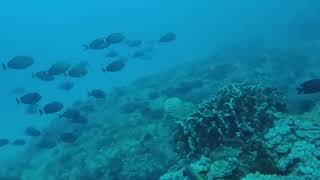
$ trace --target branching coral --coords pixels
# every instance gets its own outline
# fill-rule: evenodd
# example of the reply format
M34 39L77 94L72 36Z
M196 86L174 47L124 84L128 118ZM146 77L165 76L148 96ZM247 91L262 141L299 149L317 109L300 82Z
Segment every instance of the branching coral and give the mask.
M272 127L275 119L277 119L277 112L285 111L286 108L281 96L275 89L271 88L263 87L259 84L255 84L253 85L244 83L242 84L234 84L221 88L218 92L216 96L201 104L198 110L189 117L179 123L175 136L177 143L177 150L180 152L185 152L188 154L197 154L197 153L206 155L210 149L212 150L227 141L246 141L253 137L261 136L268 128Z

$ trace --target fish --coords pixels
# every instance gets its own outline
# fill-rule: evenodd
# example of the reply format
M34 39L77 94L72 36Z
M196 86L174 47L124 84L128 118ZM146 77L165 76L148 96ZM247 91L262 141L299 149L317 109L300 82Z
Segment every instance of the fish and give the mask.
M172 42L176 40L176 34L172 32L169 32L167 33L162 36L161 37L159 40L160 43L167 43Z
M125 36L123 34L119 33L114 33L110 34L110 35L106 37L106 41L110 44L116 44L122 42L125 38Z
M57 144L55 140L52 138L48 137L44 137L40 139L36 144L37 147L41 149L50 149L54 148Z
M65 62L57 62L52 65L51 66L48 70L47 73L49 76L53 76L57 75L66 74L66 72L70 69L71 65L69 63Z
M114 58L118 56L118 53L115 51L109 51L106 55L106 57L110 58Z
M60 115L59 114L59 118L73 119L77 118L81 116L81 113L79 109L74 108L70 108L68 109L63 113Z
M76 134L74 133L66 132L68 133L63 133L61 134L59 139L63 142L72 144L73 143L78 139L76 138L78 138Z
M31 126L30 126L25 129L25 133L27 136L36 137L40 136L41 134L41 132L37 129Z
M132 41L127 41L126 43L128 47L139 47L142 43L142 41L140 40L130 40Z
M113 61L104 68L102 69L104 73L105 72L116 72L122 70L125 66L125 61L126 60L121 59Z
M41 115L45 113L46 114L51 114L56 113L63 109L64 105L61 103L56 101L52 101L54 102L49 103L43 107L44 108L39 110L40 114Z
M72 89L74 86L75 85L74 82L70 81L66 81L64 82L63 82L57 86L57 89L62 90L68 91Z
M37 78L43 81L48 82L53 81L55 79L54 76L48 74L47 71L39 71L37 72L32 74L32 78Z
M4 62L2 65L2 67L5 71L8 68L12 69L19 70L25 69L29 67L34 64L34 59L32 57L28 56L16 56L14 57L5 64Z
M100 38L93 40L93 41L86 45L83 45L84 49L85 50L90 50L88 49L95 50L101 50L106 48L110 46L110 42L106 39L108 38Z
M72 67L68 72L67 74L71 77L78 78L82 77L88 74L88 71L86 67L85 66L75 65L77 66Z
M68 120L70 123L79 124L87 124L88 120L85 116L81 115L80 116L71 118L72 119L68 119Z
M37 103L41 100L42 96L39 93L35 92L30 92L32 93L28 93L20 97L21 98L16 98L16 99L17 104L23 103L24 104L33 105Z
M98 99L104 99L106 97L106 93L102 90L98 89L95 89L89 92L88 93L89 98L91 96Z
M4 138L1 138L0 141L0 147L1 147L5 146L9 144L9 140Z
M300 86L296 88L298 94L312 94L320 92L320 79L312 79L310 80L309 80L300 84Z
M145 56L145 52L142 50L137 50L139 51L135 51L132 56L134 58L143 58L141 57Z
M17 139L13 141L12 144L12 145L17 146L24 146L26 143L27 142L23 139Z

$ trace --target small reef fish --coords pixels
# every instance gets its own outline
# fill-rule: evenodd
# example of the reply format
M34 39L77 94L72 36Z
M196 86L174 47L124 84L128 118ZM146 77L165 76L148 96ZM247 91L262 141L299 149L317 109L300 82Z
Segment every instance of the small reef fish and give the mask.
M107 40L107 38L100 38L93 40L93 41L86 45L83 45L85 51L86 50L90 50L88 49L95 50L101 50L106 48L110 46L110 44Z
M70 81L67 81L63 82L57 86L57 89L67 91L71 90L74 86L75 85L74 82Z
M163 43L167 43L172 42L175 40L176 40L176 34L172 32L169 32L165 34L159 39L159 42Z
M54 148L57 144L55 140L52 138L46 137L44 137L40 139L36 144L37 147L41 149L50 149Z
M70 77L79 78L84 76L88 74L88 72L87 67L81 65L77 65L73 67L68 71L68 74Z
M44 106L44 108L39 110L40 114L41 115L45 113L46 114L52 114L58 112L63 109L64 105L62 103L55 101L54 102L48 103L48 104Z
M30 126L31 127L27 127L25 130L25 133L27 136L36 137L40 136L41 134L40 130L39 130L35 128Z
M300 86L296 88L298 92L298 94L311 94L315 93L320 92L320 79L311 79L313 80L309 80L301 84L300 85Z
M95 98L98 99L104 99L106 97L106 93L102 90L98 89L95 89L89 92L88 93L89 98L90 96Z
M106 38L107 43L112 44L116 44L122 42L125 38L125 36L123 34L119 33L113 33L108 36Z
M19 98L16 99L16 101L19 105L21 103L26 104L33 105L37 103L41 100L42 96L39 93L35 92L30 92L32 93L28 93L24 95Z
M14 57L10 60L6 63L8 64L3 63L2 66L2 67L5 71L7 68L14 69L18 70L25 69L32 65L34 62L33 58L29 56L16 56Z
M130 40L132 41L127 41L126 43L128 47L139 47L142 43L142 41L140 40Z
M125 60L121 59L117 60L116 60L107 65L106 67L102 69L104 73L105 72L116 72L122 70L125 66Z
M26 143L27 142L23 139L17 139L13 141L12 144L12 145L17 146L24 146Z
M59 114L59 118L74 119L79 118L81 115L81 113L79 109L74 108L70 108L68 109L63 113L60 115Z
M49 76L53 76L57 75L66 74L66 72L70 69L71 65L69 63L65 62L57 62L52 65L51 66L48 70L47 72Z
M78 139L76 138L78 138L76 134L67 132L68 133L62 133L60 136L60 140L63 142L72 144L73 143Z
M47 71L39 71L37 72L32 74L32 78L37 78L43 81L48 82L53 81L55 79L54 76L48 74Z

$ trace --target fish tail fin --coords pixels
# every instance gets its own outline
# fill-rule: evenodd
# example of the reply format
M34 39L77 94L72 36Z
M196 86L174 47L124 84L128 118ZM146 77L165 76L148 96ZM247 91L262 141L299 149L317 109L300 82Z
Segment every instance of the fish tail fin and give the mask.
M296 89L298 94L301 95L299 94L303 94L304 91L302 87L297 87Z
M85 44L81 46L83 46L83 51L85 51L89 50L89 46Z
M106 72L106 69L104 68L102 68L102 72Z
M39 112L41 116L44 114L44 113L42 109L39 109Z
M89 98L91 95L91 93L89 92L87 94Z
M18 104L20 104L20 102L19 98L16 98L17 105Z
M5 70L7 69L7 67L5 63L2 63L2 69Z

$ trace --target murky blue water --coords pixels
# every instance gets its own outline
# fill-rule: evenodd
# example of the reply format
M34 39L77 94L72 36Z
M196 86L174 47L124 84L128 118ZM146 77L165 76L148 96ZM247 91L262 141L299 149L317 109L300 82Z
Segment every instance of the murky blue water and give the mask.
M320 5L319 1L277 0L264 1L208 0L193 1L189 0L138 0L134 1L124 0L94 0L88 1L82 0L56 1L24 0L15 1L9 0L3 0L0 4L0 59L4 64L17 55L26 55L34 57L34 65L23 70L15 70L9 69L0 71L0 122L0 138L6 138L10 141L19 138L24 138L28 144L22 147L8 145L0 148L0 163L3 168L7 165L7 160L24 153L29 144L33 142L32 138L25 136L24 131L27 126L34 126L40 129L47 127L49 123L57 118L57 114L42 116L38 114L26 114L26 106L16 103L15 99L25 93L16 94L11 91L16 88L23 88L26 92L35 91L40 93L43 97L38 104L42 107L52 101L60 101L67 107L71 106L75 101L87 101L87 92L93 89L103 89L108 93L115 87L124 86L141 77L165 71L178 65L182 65L188 62L200 60L226 52L235 52L245 48L249 44L263 42L269 47L287 47L293 44L320 39L320 17L318 12ZM130 56L135 50L122 43L114 45L103 50L94 50L84 51L82 46L97 38L106 36L112 33L121 33L128 39L141 40L152 45L152 49L147 60L137 60ZM77 79L63 76L59 76L52 82L45 82L32 78L32 73L48 68L57 61L64 61L74 64L84 61L88 62L88 75ZM115 73L104 73L100 70L112 61L104 56L110 49L115 50L123 57L128 57L128 62L123 70ZM163 44L156 42L166 32L174 32L178 38L172 43ZM71 79L77 85L70 91L60 91L55 87L67 79ZM256 53L249 49L245 54ZM309 67L305 67L300 71L305 71ZM196 70L202 67L193 66Z

